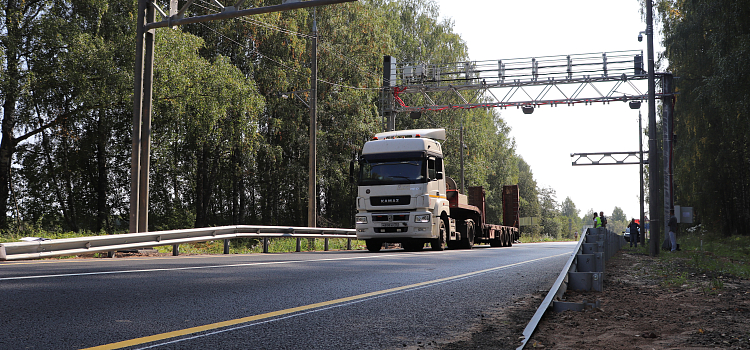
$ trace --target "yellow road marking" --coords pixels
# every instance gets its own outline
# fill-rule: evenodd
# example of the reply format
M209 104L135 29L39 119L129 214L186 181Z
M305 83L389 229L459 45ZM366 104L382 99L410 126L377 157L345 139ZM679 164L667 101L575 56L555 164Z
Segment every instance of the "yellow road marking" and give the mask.
M260 320L276 317L309 310L358 300L430 285L449 281L462 279L477 275L533 262L570 254L568 253L555 255L487 269L444 278L378 291L353 296L317 303L281 310L247 317L215 323L144 337L83 349L88 350L118 349L187 335Z

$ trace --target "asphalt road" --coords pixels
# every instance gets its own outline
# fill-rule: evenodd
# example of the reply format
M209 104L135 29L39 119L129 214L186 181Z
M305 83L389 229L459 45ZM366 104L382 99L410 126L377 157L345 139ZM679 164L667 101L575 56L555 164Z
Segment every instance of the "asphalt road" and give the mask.
M486 311L509 305L516 298L550 288L574 248L574 243L535 243L503 248L476 247L472 250L425 251L414 253L397 250L369 253L365 251L143 258L55 260L1 263L0 268L0 349L74 349L96 347L103 349L393 349L446 339L471 329Z

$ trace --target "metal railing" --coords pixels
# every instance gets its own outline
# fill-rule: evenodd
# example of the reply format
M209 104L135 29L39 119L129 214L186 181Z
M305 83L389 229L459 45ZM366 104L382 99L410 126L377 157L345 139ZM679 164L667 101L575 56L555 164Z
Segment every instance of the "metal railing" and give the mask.
M524 330L522 343L516 350L522 350L536 329L543 315L550 309L556 312L568 310L582 310L588 307L598 307L598 300L593 303L584 302L576 303L562 301L563 295L568 289L575 290L592 290L601 292L603 287L603 277L605 262L619 250L625 242L623 237L611 231L601 228L589 228L581 237L576 247L549 292Z
M150 232L94 236L24 242L0 243L0 261L32 259L69 255L105 252L111 257L115 251L161 246L173 245L173 254L178 255L178 244L224 240L224 253L229 254L228 243L230 239L239 238L263 238L263 252L267 254L269 238L285 237L297 238L297 252L301 250L300 240L304 238L313 239L325 239L325 250L328 250L328 238L347 238L347 249L351 249L351 240L356 238L355 229L275 226L262 226L240 225L238 226L227 226Z

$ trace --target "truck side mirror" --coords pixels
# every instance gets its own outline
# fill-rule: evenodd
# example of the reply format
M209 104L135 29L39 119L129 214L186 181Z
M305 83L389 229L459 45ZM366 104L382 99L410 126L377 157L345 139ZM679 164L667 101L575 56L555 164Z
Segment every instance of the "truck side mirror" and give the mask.
M442 180L443 178L443 174L442 172L438 172L436 175L436 179L438 180Z

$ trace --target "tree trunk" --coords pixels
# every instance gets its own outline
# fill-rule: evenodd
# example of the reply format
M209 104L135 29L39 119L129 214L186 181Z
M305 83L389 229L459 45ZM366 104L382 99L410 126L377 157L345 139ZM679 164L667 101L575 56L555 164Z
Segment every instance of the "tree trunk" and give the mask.
M99 232L104 228L108 214L108 211L106 207L107 183L106 160L106 147L107 137L104 125L105 112L101 109L97 124L97 135L96 152L98 176L96 188L97 194L97 217L94 231Z
M68 206L69 217L68 224L70 229L75 232L79 231L76 212L75 199L75 195L73 189L73 182L71 176L71 168L69 161L68 152L69 150L67 137L61 137L62 144L61 148L63 171L63 180L65 184L66 196L66 201L59 204Z
M5 50L6 70L6 83L1 87L4 91L4 98L2 128L2 134L0 142L0 229L7 229L8 225L7 216L11 166L16 144L13 133L16 123L16 117L15 113L21 79L19 68L19 47L23 33L20 26L23 15L19 4L14 0L8 0L5 12L6 16L5 23L7 35L1 40Z
M206 222L205 193L204 189L207 181L208 181L207 168L207 155L205 143L204 143L198 152L196 173L195 200L195 209L196 213L195 226L197 228L206 226Z
M58 182L54 165L52 158L52 152L46 132L42 132L42 149L44 152L46 158L49 178L53 181L52 187L58 202L63 213L63 220L68 226L72 226L70 217L66 203L65 199L60 189L60 186Z

